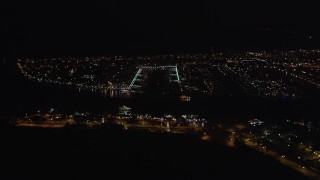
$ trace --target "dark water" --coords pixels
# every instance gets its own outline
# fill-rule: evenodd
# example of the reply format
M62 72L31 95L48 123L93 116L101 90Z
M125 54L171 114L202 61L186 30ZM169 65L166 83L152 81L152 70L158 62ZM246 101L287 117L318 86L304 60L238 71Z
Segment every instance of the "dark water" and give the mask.
M47 111L52 107L60 112L73 113L78 111L83 112L107 112L116 113L119 106L125 105L133 108L133 111L139 113L150 113L160 115L165 113L176 114L186 113L189 114L199 114L210 117L211 119L228 120L247 120L253 118L258 118L268 120L281 120L289 118L298 119L318 120L320 116L318 109L320 103L320 99L278 100L269 100L257 98L240 96L215 96L211 97L195 96L191 96L191 102L180 102L177 95L147 95L137 96L131 95L129 99L126 95L120 95L115 92L110 96L110 93L94 92L86 90L80 92L76 89L61 87L53 85L41 84L27 80L19 73L13 60L1 65L1 85L0 96L1 100L0 115L18 115L22 113L27 113L34 112L38 110Z

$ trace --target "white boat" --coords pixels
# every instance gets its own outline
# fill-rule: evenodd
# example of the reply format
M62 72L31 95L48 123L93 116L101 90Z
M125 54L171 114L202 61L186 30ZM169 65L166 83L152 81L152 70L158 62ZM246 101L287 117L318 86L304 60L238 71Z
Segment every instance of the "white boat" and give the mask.
M132 109L133 108L128 107L123 105L124 106L120 106L119 109L121 111L128 111Z

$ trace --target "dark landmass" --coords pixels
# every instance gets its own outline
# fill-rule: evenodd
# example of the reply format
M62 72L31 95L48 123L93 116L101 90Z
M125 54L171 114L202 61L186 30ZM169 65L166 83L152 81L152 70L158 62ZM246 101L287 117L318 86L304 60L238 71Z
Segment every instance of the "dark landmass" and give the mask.
M65 128L61 129L21 128L1 128L1 148L3 159L0 177L4 178L43 179L53 178L92 179L110 178L117 179L127 178L134 179L229 179L233 178L254 179L269 179L283 177L290 179L306 179L297 172L280 164L274 160L255 151L245 147L238 147L234 149L229 148L218 143L211 143L200 141L199 137L187 135L151 134L140 132L124 132L116 127L107 127L99 129Z

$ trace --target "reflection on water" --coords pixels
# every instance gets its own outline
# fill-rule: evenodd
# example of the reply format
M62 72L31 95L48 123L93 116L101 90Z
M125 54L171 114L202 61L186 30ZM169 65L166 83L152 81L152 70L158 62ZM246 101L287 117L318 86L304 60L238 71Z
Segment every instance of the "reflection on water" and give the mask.
M101 91L101 93L103 97L116 98L130 98L130 92L127 90L105 90Z
M78 88L78 92L80 93L81 92L92 92L98 94L103 96L101 97L112 98L130 98L130 91L125 89L109 90L106 89L102 90L90 89L82 88Z

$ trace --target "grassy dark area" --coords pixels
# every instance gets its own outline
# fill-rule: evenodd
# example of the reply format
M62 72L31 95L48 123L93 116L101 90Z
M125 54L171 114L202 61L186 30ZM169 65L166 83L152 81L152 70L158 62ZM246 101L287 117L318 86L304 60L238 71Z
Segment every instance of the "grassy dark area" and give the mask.
M107 127L99 129L49 129L27 128L1 128L1 146L2 166L0 175L0 179L14 179L18 178L25 179L43 179L54 178L63 179L67 178L76 179L177 179L229 179L233 178L242 179L275 179L280 177L284 177L288 179L303 179L305 178L297 172L276 162L276 161L254 151L244 147L231 149L217 143L201 142L197 136L183 135L153 134L138 132L124 132L116 128Z

